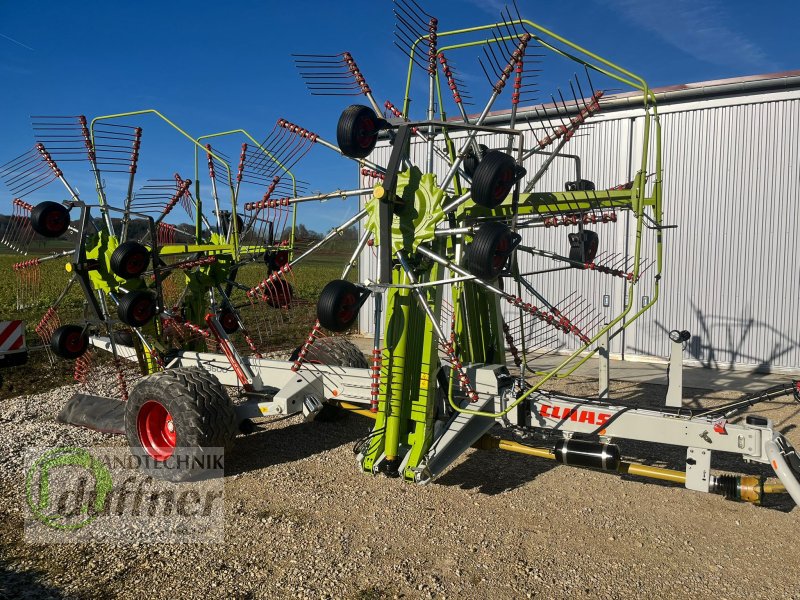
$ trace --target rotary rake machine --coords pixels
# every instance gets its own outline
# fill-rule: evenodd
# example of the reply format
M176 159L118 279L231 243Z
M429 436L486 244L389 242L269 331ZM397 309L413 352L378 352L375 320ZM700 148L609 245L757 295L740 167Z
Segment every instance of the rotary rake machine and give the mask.
M368 103L350 105L339 116L335 143L282 118L265 142L243 150L235 177L226 156L193 138L197 157L206 153L216 226L203 219L199 184L189 197L190 184L176 175L168 206L186 201L195 218L194 231L167 230L162 218L145 217L150 247L137 240L138 257L114 258L130 240L116 234L101 180L97 179L101 225L97 226L42 144L26 157L37 166L27 185L38 185L39 177L62 180L71 195L66 205L15 205L37 232L62 235L76 222L77 245L69 264L94 313L87 325L49 331L54 351L93 344L145 364L146 375L131 391L120 426L132 447L168 463L180 446L201 453L213 446L228 446L237 430L248 431L255 417L301 413L312 419L328 405L374 418L374 429L356 445L358 468L425 485L471 447L504 449L572 465L655 478L756 503L767 493L787 492L800 503L800 457L768 419L752 415L732 420L750 406L788 394L800 401L798 382L708 410L612 404L606 397L580 398L544 390L548 382L570 375L654 305L660 293L663 243L661 132L655 97L643 79L507 9L500 22L447 32L413 0L395 1L396 43L409 59L404 102L379 104L351 53L295 55L300 74L313 95L363 95ZM297 265L357 224L362 232L339 277L323 287L316 305L316 319L288 363L262 357L245 334L250 352L241 352L232 344L225 323L243 327L231 294L242 292L248 304L281 305L294 295L290 279ZM356 214L300 252L267 213L334 198L360 198ZM288 170L315 145L358 163L360 187L303 196ZM687 449L685 471L624 462L617 440L670 444ZM627 137L603 126L605 109L613 100L599 82L631 90L626 99L641 124ZM771 466L779 480L711 473L711 455L719 451ZM460 70L477 53L491 90L479 113L471 116ZM542 64L567 65L569 84L533 110L519 107L552 81L541 74ZM375 329L371 361L338 335L352 329L363 310ZM581 153L602 147L611 167L589 180ZM176 301L165 301L166 271L186 270L189 283ZM247 164L253 168L250 183L267 188L260 200L237 203ZM236 272L255 260L265 260L268 271L259 283L237 281ZM593 299L621 288L626 293L623 307L597 307ZM411 92L423 86L428 91L422 118L411 117ZM121 322L133 329L133 348L115 342L114 325ZM506 87L512 87L511 105L500 126L494 112ZM372 271L358 283L352 282L357 259L371 258ZM542 368L541 356L555 350L563 351L555 368ZM201 341L167 343L183 329L197 333ZM245 400L234 405L223 386L238 386ZM135 203L126 199L122 222L135 216ZM94 143L94 128L81 123L83 139ZM191 469L161 471L179 478L192 476ZM291 186L284 198L273 196L280 185ZM11 246L32 235L26 231L10 239ZM624 156L637 157L630 174ZM81 218L70 221L68 211L78 208ZM448 118L444 105L453 106L457 116ZM108 311L109 300L117 306L116 318ZM675 345L686 339L684 332L676 332ZM223 207L221 189L231 197ZM635 297L648 298L636 309ZM101 327L107 335L89 335Z
M309 149L310 141L280 121L261 143L243 129L193 138L154 109L100 117L33 117L37 142L32 150L3 165L1 176L14 195L14 213L1 241L6 247L20 254L38 253L16 264L18 310L37 305L44 264L61 260L69 278L63 290L45 312L35 329L50 357L75 361L75 377L89 393L107 378L108 361L94 360L97 351L109 353L118 385L117 399L81 392L68 401L59 418L66 422L106 431L127 432L134 446L142 447L155 458L166 456L165 446L189 443L175 437L173 419L209 419L200 409L213 412L214 441L230 440L236 425L246 423L246 418L235 419L230 399L218 406L212 404L225 394L207 371L173 369L184 351L204 351L234 367L239 387L255 394L264 387L261 378L246 365L242 352L259 361L268 352L287 355L296 346L297 320L306 322L314 305L295 296L296 280L288 263L294 252L309 241L295 238L296 210L285 201L304 190L290 170ZM142 115L154 115L191 142L194 149L194 181L176 174L167 179L148 180L137 189L142 129L126 122ZM316 365L327 362L365 367L363 356L343 338L328 338L306 357ZM140 395L164 377L189 381L206 391L175 407L163 394L143 400ZM97 194L97 204L84 202L61 168L64 163L88 160ZM68 199L61 203L49 200L33 205L22 199L58 180L68 192ZM280 275L254 291L236 275L261 272ZM83 294L83 319L61 306L79 287ZM233 162L214 146L244 139ZM109 190L124 189L123 201L114 204ZM123 185L110 178L121 172ZM126 409L131 423L123 423Z
M22 309L36 301L41 281L40 267L46 262L64 259L69 282L35 328L44 345L60 358L77 359L76 378L85 380L92 334L105 334L117 368L122 347L133 348L145 374L161 369L171 345L220 345L215 333L232 334L238 330L252 352L258 352L231 297L239 268L262 258L268 270L277 270L287 263L294 244L294 214L285 206L266 206L272 193L297 194L295 178L280 159L293 159L292 151L277 158L256 141L250 148L243 143L237 171L203 140L224 135L220 133L193 139L159 113L151 110L95 118L90 124L85 117L33 117L37 142L33 149L3 166L3 179L14 195L14 214L1 242L12 250L27 255L34 240L53 240L60 249L14 264L18 282L17 307ZM122 119L145 114L156 115L194 143L195 151L195 182L176 173L168 179L148 180L139 190L135 186L143 128L117 122ZM87 159L99 199L96 205L86 204L66 177L61 164ZM87 317L84 324L61 324L58 307L77 283L83 292ZM267 178L272 180L257 209L247 202L242 213L237 212L237 197L243 187ZM56 181L61 181L70 198L64 202L45 201L34 206L22 199ZM200 153L207 163L213 211L204 210L200 197L200 179L197 167ZM275 308L291 305L294 292L286 281L284 286L267 289L263 298ZM107 175L126 174L124 199L116 206L109 201ZM127 399L127 384L119 371L120 395ZM189 224L177 225L166 220L179 218L178 211ZM286 175L290 185L282 184L280 175ZM241 130L230 134L250 135ZM212 223L205 213L213 213Z
M373 248L374 267L364 282L355 285L344 277L325 286L317 304L318 319L300 354L313 347L319 330L347 331L362 311L371 309L374 331L369 408L375 427L356 447L360 469L427 484L470 447L501 448L569 464L677 482L689 488L759 503L765 493L787 492L800 503L800 457L767 418L749 415L744 421L732 422L746 407L787 394L800 401L800 384L783 385L742 401L707 410L664 407L645 408L612 404L603 397L581 398L545 391L548 382L571 374L639 318L657 302L661 281L663 235L661 129L655 98L643 79L507 9L499 23L447 32L413 0L395 0L396 42L410 60L402 109L388 101L381 107L351 53L295 56L300 73L313 95L364 95L368 104L348 106L338 120L335 150L359 163L366 186L346 193L363 198L361 211L341 227L362 221L360 244ZM599 175L607 181L584 179L580 154L595 145L611 157L625 156L628 140L591 125L602 120L607 91L594 86L598 80L632 91L641 126L631 134L632 177L623 164ZM622 461L617 439L676 445L686 449L685 472ZM492 90L475 116L464 107L469 97L451 59L477 51ZM566 95L559 88L548 103L521 113L520 100L546 83L538 66L557 62L566 65L571 73ZM712 475L711 458L713 452L733 453L748 462L770 464L780 481L766 483L763 476ZM622 286L627 297L622 307L605 311L591 300ZM492 111L507 86L513 89L505 126L493 126ZM411 118L411 89L428 88L423 118ZM539 368L543 353L567 349L554 368ZM446 117L444 88L451 90L456 117ZM673 332L678 349L688 333ZM507 435L498 437L488 433L499 425Z

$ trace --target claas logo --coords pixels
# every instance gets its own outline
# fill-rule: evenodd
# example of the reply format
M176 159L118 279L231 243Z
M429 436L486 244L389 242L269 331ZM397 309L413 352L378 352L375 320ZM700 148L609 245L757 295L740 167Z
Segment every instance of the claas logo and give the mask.
M575 422L593 425L604 425L613 414L589 409L584 409L573 407L567 407L553 406L545 404L538 405L539 413L542 417L562 421L569 420Z

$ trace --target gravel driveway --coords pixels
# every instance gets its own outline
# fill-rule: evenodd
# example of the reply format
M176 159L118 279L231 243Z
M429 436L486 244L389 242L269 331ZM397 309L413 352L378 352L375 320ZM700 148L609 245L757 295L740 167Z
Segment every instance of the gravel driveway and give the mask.
M765 507L737 503L670 485L567 467L501 451L470 451L432 485L421 487L356 472L352 445L370 429L370 421L354 414L333 423L304 423L298 417L260 424L258 432L238 439L235 453L227 460L225 487L226 536L222 544L112 546L92 545L30 545L21 540L24 513L22 455L27 445L123 445L123 439L57 424L53 418L75 385L36 395L18 397L0 402L0 598L482 598L631 597L800 598L800 512L785 495L770 497ZM627 445L621 447L626 458L680 468L681 452L662 447ZM799 446L797 405L787 402L762 407ZM612 387L614 398L663 398L663 388L619 382ZM563 383L563 389L573 393L591 392L597 383ZM739 472L744 465L721 463L714 466ZM685 396L697 403L702 392L685 389Z

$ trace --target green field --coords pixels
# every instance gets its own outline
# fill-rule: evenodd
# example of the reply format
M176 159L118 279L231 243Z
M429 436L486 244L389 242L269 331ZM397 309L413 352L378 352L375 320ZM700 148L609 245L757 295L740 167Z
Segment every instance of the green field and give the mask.
M316 300L323 287L331 280L340 277L343 267L351 255L353 244L347 239L329 249L318 252L302 262L288 279L293 287L296 300L289 310L274 308L262 302L241 307L242 319L262 351L294 347L300 344L307 334L314 321ZM18 308L18 282L11 265L32 256L0 255L0 320L24 319L27 323L27 345L32 348L42 344L34 329L44 313L62 293L70 277L65 270L66 259L53 260L40 265L40 281L37 293L27 300L23 308ZM44 351L30 352L29 363L22 367L11 367L0 370L0 399L23 393L31 393L72 382L73 362L58 359L55 365L51 365ZM61 323L81 323L84 315L84 295L76 283L58 307L58 313ZM236 281L251 287L259 283L266 275L266 266L258 261L241 268ZM177 272L170 277L176 282L172 287L173 293L182 289L183 275ZM235 291L232 300L240 306L248 303L243 291ZM239 346L244 344L238 333L233 339ZM350 279L354 279L355 269L351 273Z

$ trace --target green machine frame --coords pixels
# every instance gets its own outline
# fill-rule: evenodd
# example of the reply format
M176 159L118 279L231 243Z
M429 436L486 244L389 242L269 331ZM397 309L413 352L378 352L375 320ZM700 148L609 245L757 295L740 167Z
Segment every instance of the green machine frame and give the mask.
M534 32L530 38L540 46L641 93L641 106L644 123L640 165L630 189L619 190L523 193L518 180L511 194L497 207L490 209L474 204L457 171L467 149L480 131L507 134L520 167L524 154L521 131L511 128L489 128L482 126L496 94L472 124L462 110L463 123L448 119L442 110L437 121L433 119L434 96L442 107L441 83L437 69L431 77L428 120L408 122L409 96L417 46L429 38L418 38L410 56L403 112L393 126L397 129L385 179L365 205L371 216L365 227L373 230L384 257L380 267L382 280L389 252L385 247L391 246L391 280L372 285L372 291L386 296L384 348L382 353L379 402L374 429L359 458L362 469L369 472L383 472L414 481L432 442L441 404L436 395L444 392L450 411L476 417L497 419L507 415L552 378L568 376L597 351L598 341L629 326L658 301L662 256L662 203L661 134L654 96L642 78L532 22L520 19L512 23ZM464 389L465 365L506 363L506 346L502 329L501 299L517 307L520 316L535 309L521 301L520 294L511 294L490 283L476 279L459 266L464 254L466 238L480 223L499 220L513 223L548 214L586 211L594 209L628 210L634 217L633 272L624 309L548 372L536 373L537 381L520 389L501 410L482 410ZM447 198L445 181L438 187L432 174L422 175L406 168L410 135L402 131L413 126L424 133L430 146L438 135L446 144L456 198ZM639 279L644 227L655 230L654 292L647 304L634 312L634 291ZM448 336L439 326L445 294L443 279L449 271L453 324ZM502 28L497 24L437 33L440 39ZM510 37L485 39L446 46L441 52L517 39ZM458 130L466 131L466 142L459 152L451 133ZM447 378L441 358L448 359L454 376ZM380 227L380 206L391 226ZM519 273L515 258L510 263L511 276ZM648 172L655 175L648 195ZM651 166L650 148L655 155ZM651 144L651 128L656 136Z

